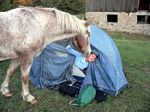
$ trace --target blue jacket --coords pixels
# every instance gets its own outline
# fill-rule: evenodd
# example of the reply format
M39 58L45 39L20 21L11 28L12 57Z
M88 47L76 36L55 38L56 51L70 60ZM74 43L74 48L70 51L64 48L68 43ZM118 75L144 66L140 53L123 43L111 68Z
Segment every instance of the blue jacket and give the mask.
M89 63L85 61L85 58L82 53L79 52L75 50L74 50L69 44L66 48L68 52L74 55L75 56L74 65L76 65L78 68L83 69L87 68L88 64Z

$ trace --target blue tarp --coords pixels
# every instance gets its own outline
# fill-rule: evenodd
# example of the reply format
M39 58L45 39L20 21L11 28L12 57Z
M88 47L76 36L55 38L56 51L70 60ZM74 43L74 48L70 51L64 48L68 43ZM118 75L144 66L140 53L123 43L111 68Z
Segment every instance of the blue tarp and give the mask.
M84 80L83 79L83 83L82 87L88 84L92 84L99 89L107 93L114 95L119 94L117 93L128 85L128 83L123 70L122 64L119 52L115 44L109 35L104 31L95 25L91 25L90 27L90 31L91 35L90 41L92 49L93 50L97 52L98 57L94 62L90 63L88 67L86 76ZM73 78L71 74L71 71L74 60L75 57L67 52L66 50L66 46L71 42L68 41L60 41L60 42L49 44L39 56L35 58L32 65L30 74L30 78L33 84L37 87L42 88L53 85L56 85L67 80L73 80Z

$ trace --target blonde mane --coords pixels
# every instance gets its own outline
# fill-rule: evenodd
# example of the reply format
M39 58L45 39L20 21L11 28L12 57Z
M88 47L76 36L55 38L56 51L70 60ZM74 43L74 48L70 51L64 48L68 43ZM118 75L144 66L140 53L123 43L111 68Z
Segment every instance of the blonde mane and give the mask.
M76 32L82 35L86 32L87 29L85 25L85 21L79 19L75 16L73 15L69 15L71 14L55 9L56 8L52 8L53 12L54 10L56 14L57 24L60 25L61 29L64 29L67 33L67 31L71 31Z

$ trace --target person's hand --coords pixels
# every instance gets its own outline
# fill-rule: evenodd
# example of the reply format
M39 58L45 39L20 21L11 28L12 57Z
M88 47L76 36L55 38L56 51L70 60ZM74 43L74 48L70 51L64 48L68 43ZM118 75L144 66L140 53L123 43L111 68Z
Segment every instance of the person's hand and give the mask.
M85 61L88 62L93 62L96 58L96 54L91 54L87 57L86 57Z

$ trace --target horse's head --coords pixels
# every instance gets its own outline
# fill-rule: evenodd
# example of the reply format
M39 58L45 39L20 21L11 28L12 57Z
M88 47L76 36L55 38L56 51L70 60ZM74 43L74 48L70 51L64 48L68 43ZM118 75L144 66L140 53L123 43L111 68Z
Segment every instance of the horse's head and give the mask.
M72 42L76 48L78 48L84 55L85 56L87 57L88 56L91 54L90 39L90 32L88 30L88 26L90 25L90 21L86 20L85 22L83 19L83 21L85 28L84 32L81 33L83 34L80 34L74 37L73 37L72 41L73 40Z
M84 55L84 56L88 57L87 56L91 54L90 40L89 37L90 39L90 34L88 31L83 35L78 35L74 37L73 36L72 42L76 48L80 50Z
M54 11L52 12L55 13L56 23L57 21L57 26L61 28L59 29L63 31L62 32L70 34L68 33L72 33L70 35L74 33L76 34L74 35L78 35L77 36L73 38L73 44L86 56L88 56L91 52L89 37L90 37L90 33L88 32L88 28L89 22L85 21L86 20L81 20L75 16L71 15L68 13L64 12L54 9L50 11ZM71 35L70 37L72 37Z

